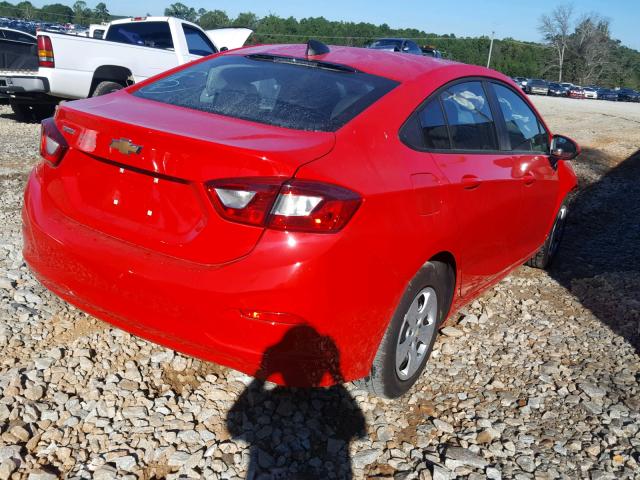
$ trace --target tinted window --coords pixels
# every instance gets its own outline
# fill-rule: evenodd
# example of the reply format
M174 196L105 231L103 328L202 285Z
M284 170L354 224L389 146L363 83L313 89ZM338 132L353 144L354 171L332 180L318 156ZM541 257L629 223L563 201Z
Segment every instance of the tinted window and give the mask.
M184 24L182 25L188 48L190 54L204 56L209 55L217 51L214 46L205 34L201 31L193 27Z
M136 96L183 107L263 123L300 130L334 131L353 118L396 86L394 81L368 74L322 68L316 68L319 64L298 59L295 65L288 58L248 57L229 55L210 59L144 86L135 92Z
M422 52L418 45L412 41L407 41L406 43L406 47L408 47L408 52L416 54L422 54Z
M496 84L492 84L494 90L502 113L504 117L511 146L511 150L522 151L531 151L548 152L549 148L548 141L548 134L542 127L536 115L520 96L507 87Z
M399 51L402 46L402 41L397 39L382 39L374 41L370 44L370 48L394 48Z
M498 150L494 121L481 82L466 82L453 85L445 89L440 96L442 100L451 137L451 145L453 149L464 150Z
M449 149L450 145L449 136L445 120L439 100L436 99L429 102L419 114L420 123L424 137L424 144L426 148L441 149Z
M168 22L138 22L132 23L119 24L110 26L107 32L106 40L129 44L146 46L163 49L173 49L173 42Z

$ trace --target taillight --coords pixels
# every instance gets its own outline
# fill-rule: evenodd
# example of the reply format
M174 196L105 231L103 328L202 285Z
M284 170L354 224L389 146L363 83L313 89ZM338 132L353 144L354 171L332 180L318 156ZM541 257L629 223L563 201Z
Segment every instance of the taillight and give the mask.
M41 35L37 37L38 51L39 65L40 67L53 68L55 67L54 56L51 38L45 35Z
M48 118L42 121L41 126L40 153L42 157L54 166L58 164L68 149L68 144L58 129L53 118Z
M326 233L339 231L346 225L361 204L361 196L345 188L323 183L293 179L283 184L281 179L241 179L214 181L207 184L207 189L218 212L225 218L231 221L281 230Z

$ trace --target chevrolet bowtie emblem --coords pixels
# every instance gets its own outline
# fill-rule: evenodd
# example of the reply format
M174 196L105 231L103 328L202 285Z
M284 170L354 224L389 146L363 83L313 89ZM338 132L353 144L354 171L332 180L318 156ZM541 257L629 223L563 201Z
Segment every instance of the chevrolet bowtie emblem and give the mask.
M119 139L112 139L110 146L110 148L118 151L124 155L128 155L132 153L139 154L142 149L142 146L136 145L129 140L130 139L121 138Z

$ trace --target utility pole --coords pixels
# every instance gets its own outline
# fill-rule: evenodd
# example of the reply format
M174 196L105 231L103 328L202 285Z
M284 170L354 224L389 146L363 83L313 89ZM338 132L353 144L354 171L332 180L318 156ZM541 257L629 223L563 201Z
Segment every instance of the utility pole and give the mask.
M494 40L494 36L495 32L493 31L492 30L490 45L487 63L487 68L489 68L490 67L492 52Z

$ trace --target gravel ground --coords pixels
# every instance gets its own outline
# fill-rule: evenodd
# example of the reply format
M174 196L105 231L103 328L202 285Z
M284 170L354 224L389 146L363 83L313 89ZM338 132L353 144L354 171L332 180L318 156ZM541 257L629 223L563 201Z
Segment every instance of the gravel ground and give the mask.
M311 391L292 390L264 385L234 371L186 357L114 329L55 298L33 279L21 258L20 217L21 194L28 171L36 160L38 125L16 123L6 107L0 107L0 394L0 479L98 478L215 478L286 479L342 478L447 479L640 478L640 261L635 249L640 243L640 156L634 155L640 144L640 105L537 97L533 99L554 130L576 138L586 149L575 165L582 182L559 259L549 273L523 267L455 316L438 341L424 376L410 396L393 402L374 398L350 385Z

